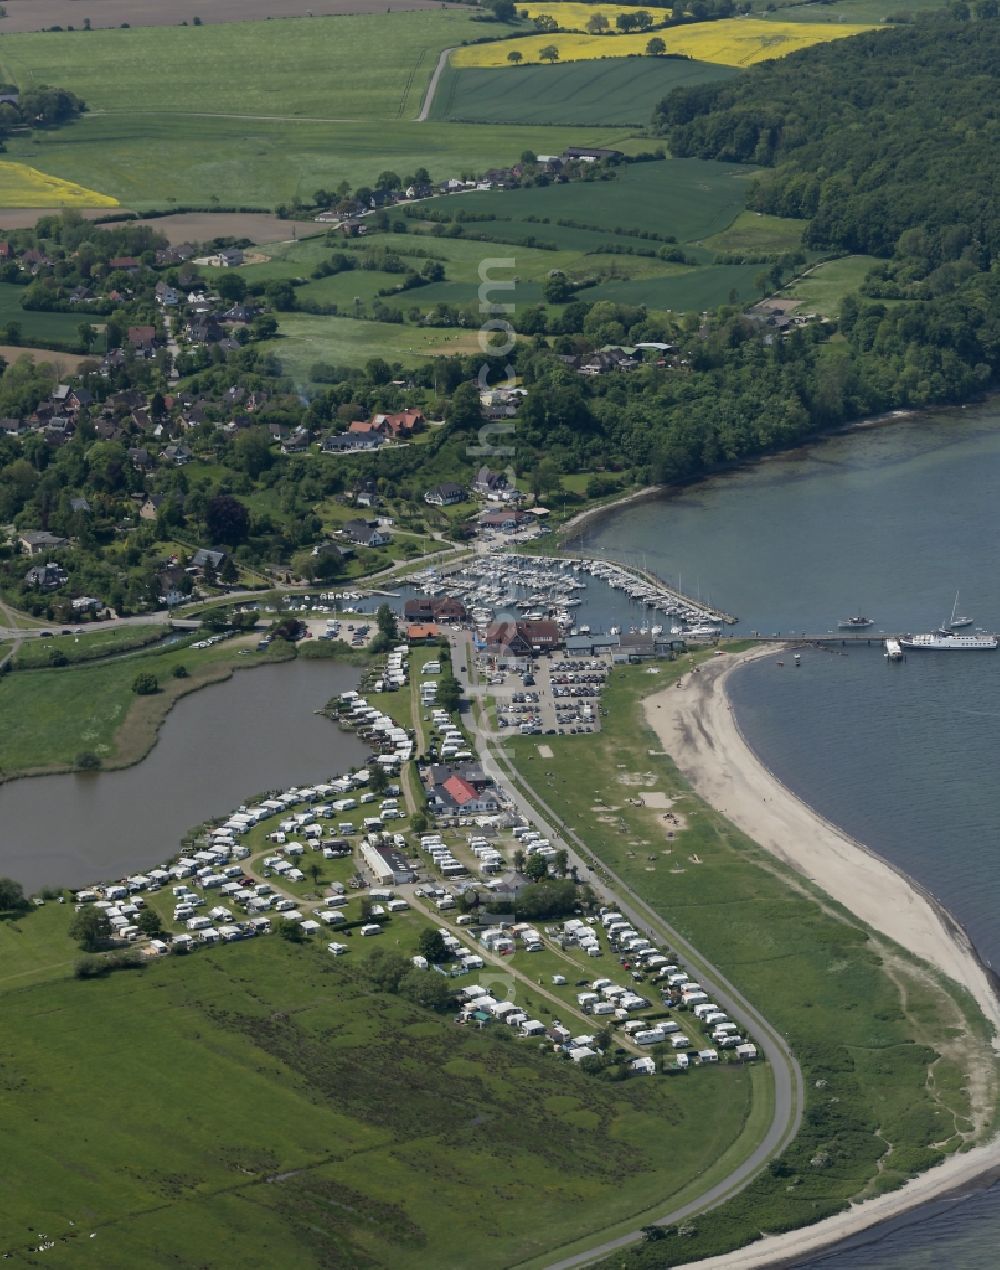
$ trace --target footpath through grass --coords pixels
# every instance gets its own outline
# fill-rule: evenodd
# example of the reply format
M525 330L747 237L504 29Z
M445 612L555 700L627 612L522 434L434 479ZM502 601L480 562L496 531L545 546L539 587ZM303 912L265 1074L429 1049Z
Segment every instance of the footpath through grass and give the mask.
M531 738L513 738L503 746L525 778L594 851L739 988L789 1040L806 1076L806 1106L802 1129L785 1154L742 1193L699 1222L694 1237L657 1243L651 1265L671 1266L748 1243L763 1230L776 1231L820 1220L859 1196L891 1188L974 1139L974 1121L993 1120L997 1070L985 1036L985 1025L972 1000L888 943L785 869L692 793L641 717L641 699L670 685L688 664L661 665L656 677L639 668L615 669L603 700L609 711L598 735L546 738L554 757L542 759ZM660 808L635 806L639 793L659 793Z

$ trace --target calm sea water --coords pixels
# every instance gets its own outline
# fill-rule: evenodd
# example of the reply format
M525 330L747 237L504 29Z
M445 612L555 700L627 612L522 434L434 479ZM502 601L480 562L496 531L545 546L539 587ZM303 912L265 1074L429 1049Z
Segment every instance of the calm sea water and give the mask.
M948 617L958 588L962 609L988 630L1000 630L1000 588L996 525L1000 491L1000 405L996 404L856 432L699 486L692 490L623 510L588 532L580 549L647 566L741 618L737 631L825 633L851 613L864 612L876 620L875 631L929 630ZM1000 969L1000 782L995 778L1000 737L1000 653L909 655L904 664L889 665L878 647L804 652L800 669L771 657L744 669L732 682L733 705L749 740L769 767L805 801L915 877L944 903L968 931L983 957ZM1000 1264L1000 1187L992 1186L927 1208L807 1264L829 1270L905 1270L944 1263L956 1270L983 1270Z

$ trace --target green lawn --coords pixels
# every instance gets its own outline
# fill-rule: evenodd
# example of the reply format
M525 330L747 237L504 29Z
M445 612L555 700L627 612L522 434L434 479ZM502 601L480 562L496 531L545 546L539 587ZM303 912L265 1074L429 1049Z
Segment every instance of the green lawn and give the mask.
M26 344L36 343L42 346L67 346L75 350L80 347L78 328L86 318L86 314L62 313L27 310L21 307L26 288L14 284L0 282L0 337L8 323L16 322L21 327L21 341Z
M304 117L332 120L411 119L418 113L429 78L441 50L482 36L514 31L514 27L476 23L469 9L454 8L312 19L306 18L204 25L13 35L4 38L1 56L5 77L24 87L34 83L56 84L78 93L94 112L191 114L196 113Z
M664 665L653 683L640 668L614 670L603 701L610 712L597 736L547 738L554 756L540 761L533 738L511 738L503 744L521 772L596 854L738 986L789 1040L805 1071L807 1121L785 1156L789 1173L779 1181L765 1172L741 1197L715 1211L683 1249L685 1262L745 1243L755 1231L813 1221L873 1184L887 1140L893 1146L878 1185L892 1185L960 1146L955 1126L968 1127L969 1094L954 1077L966 1061L953 1045L959 1036L982 1058L983 1022L973 1004L953 985L946 986L876 939L835 904L818 902L800 882L794 890L781 866L693 794L643 722L638 703L646 693L667 687L686 664ZM642 787L675 797L674 811L686 819L687 827L667 826L659 812L634 807L628 800ZM810 1161L818 1151L830 1151L836 1163L818 1173ZM941 1085L936 1078L942 1064L949 1074ZM656 1264L677 1264L673 1255Z
M568 144L611 145L620 131L613 128L546 128L483 126L395 121L390 129L384 121L341 123L127 113L113 115L93 114L57 131L8 138L7 157L67 179L84 182L138 210L221 206L268 210L297 196L309 200L318 188L334 189L345 179L353 185L372 183L383 170L391 169L404 176L423 164L437 180L481 171L497 164L514 163L526 149L557 154Z
M806 276L791 284L777 294L781 298L795 298L801 300L799 312L813 311L835 318L839 315L841 302L847 294L856 292L866 275L879 261L875 257L860 255L851 255L820 264Z
M735 68L686 59L612 58L595 62L545 66L527 65L516 68L517 79L511 79L509 68L457 69L448 66L440 81L431 112L432 119L470 123L648 125L657 103L673 89L730 78L739 73Z
M207 1256L221 1270L253 1264L386 1267L469 1266L469 1211L488 1205L491 1219L476 1232L476 1265L507 1267L665 1201L699 1173L709 1175L746 1117L753 1074L737 1067L698 1073L686 1080L644 1079L610 1086L517 1040L498 1025L479 1033L370 989L357 968L367 943L335 962L317 944L300 949L273 937L176 958L102 981L81 982L68 977L74 951L63 933L73 910L51 904L16 923L0 923L0 992L5 992L4 1072L5 1148L18 1167L8 1172L0 1224L0 1246L13 1249L55 1238L54 1262L100 1267L201 1265ZM16 976L35 957L49 962L45 977Z

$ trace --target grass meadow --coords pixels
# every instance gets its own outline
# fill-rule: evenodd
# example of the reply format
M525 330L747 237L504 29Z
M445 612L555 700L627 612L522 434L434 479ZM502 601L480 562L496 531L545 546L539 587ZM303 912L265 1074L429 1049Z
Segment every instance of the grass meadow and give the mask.
M178 697L230 675L235 670L282 659L283 651L274 647L266 652L257 652L252 641L241 650L234 642L228 641L209 649L193 650L183 642L126 657L60 668L18 670L0 680L0 712L5 722L0 734L0 780L32 772L67 770L82 751L97 753L106 767L126 765L141 758L153 744L158 726ZM152 696L135 696L131 684L139 672L153 672L160 682L160 691ZM172 671L181 664L190 671L187 678L172 678ZM65 642L70 656L70 637L43 641L56 648Z
M476 23L469 9L456 8L323 18L93 31L13 35L3 40L0 59L6 77L23 88L38 82L57 84L78 93L93 112L194 114L198 113L339 120L405 119L416 116L440 50L486 34L498 35L518 28Z
M345 179L353 185L372 183L385 168L403 175L424 164L436 180L481 171L494 164L515 163L526 149L557 154L567 145L614 145L621 130L609 127L563 128L484 126L396 121L390 129L384 122L337 123L131 113L87 116L71 125L45 134L12 136L7 142L8 156L71 180L94 185L132 209L239 207L265 211L298 197L308 201L318 188L334 189Z
M804 1128L785 1154L787 1186L763 1173L743 1194L714 1212L682 1252L685 1262L737 1245L763 1230L811 1222L858 1194L899 1184L905 1176L962 1147L971 1103L960 1073L989 1059L982 1021L966 996L867 931L851 916L790 873L693 794L642 718L640 702L649 692L664 689L689 665L686 657L672 666L662 665L654 684L639 667L614 670L603 701L609 712L598 735L545 738L554 755L540 761L533 738L510 738L503 746L525 778L590 848L731 980L786 1034L803 1068L807 1092ZM642 787L665 792L688 823L669 839L658 812L633 806L628 800ZM830 1168L809 1165L818 1151L829 1153Z
M901 14L915 15L931 11L942 12L948 8L946 0L906 0L901 4L893 0L828 0L813 0L800 4L781 5L768 12L764 0L755 0L755 15L766 20L801 23L809 22L822 23L882 23L890 16Z
M852 255L821 263L807 275L800 278L777 294L782 298L793 298L801 300L800 311L814 311L833 318L838 318L842 301L847 294L857 291L868 272L879 263L878 258L862 255Z
M108 1270L129 1266L264 1265L403 1267L467 1267L470 1213L490 1214L476 1223L476 1264L487 1269L519 1264L569 1240L665 1203L695 1176L709 1174L747 1119L755 1074L734 1066L698 1073L686 1080L644 1079L610 1086L519 1041L498 1025L479 1034L387 995L374 994L359 971L360 947L335 962L317 945L300 949L274 937L198 953L94 982L70 978L75 951L65 935L72 907L49 904L16 922L0 922L0 991L5 1009L3 1088L18 1096L5 1099L5 1147L19 1167L8 1174L0 1222L0 1248L20 1255L46 1238L55 1241L48 1260ZM418 917L391 925L410 946Z
M430 116L436 120L471 123L616 125L647 126L659 100L676 88L717 81L737 73L734 69L717 64L686 59L628 59L611 57L597 65L591 62L549 66L524 65L517 68L518 79L512 79L507 67L457 69L448 65L438 85Z

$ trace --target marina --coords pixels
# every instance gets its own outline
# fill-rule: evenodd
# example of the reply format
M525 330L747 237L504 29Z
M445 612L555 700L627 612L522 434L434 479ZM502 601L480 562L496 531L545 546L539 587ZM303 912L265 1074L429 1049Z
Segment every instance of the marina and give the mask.
M566 636L594 634L592 621L582 621L578 609L586 608L598 584L615 594L613 600L625 599L628 606L620 606L627 616L612 611L607 634L615 636L623 633L698 639L717 637L725 625L733 626L738 619L683 594L651 572L600 559L536 556L494 550L446 570L426 569L408 579L415 593L433 598L458 600L466 607L475 632L482 636L493 622L504 620L552 620ZM626 621L639 609L639 620Z

